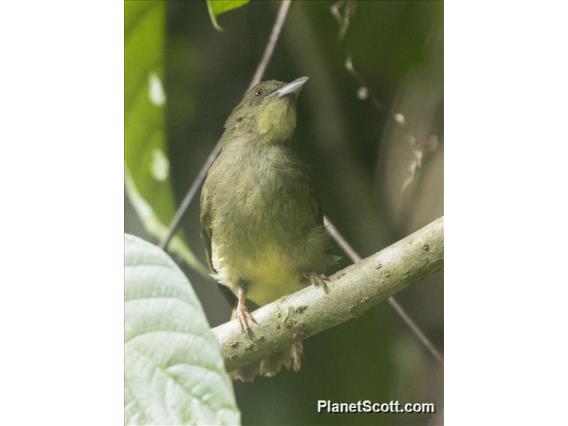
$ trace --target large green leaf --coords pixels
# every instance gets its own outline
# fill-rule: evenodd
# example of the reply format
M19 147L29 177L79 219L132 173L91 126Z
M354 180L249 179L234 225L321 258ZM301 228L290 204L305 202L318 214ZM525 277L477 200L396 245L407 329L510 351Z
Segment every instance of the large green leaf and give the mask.
M175 212L175 205L169 171L169 162L167 154L167 141L165 131L165 106L167 98L163 86L164 62L165 13L166 3L159 1L126 1L125 6L125 141L126 187L128 196L137 213L148 232L158 238L163 237ZM174 237L169 247L171 251L179 255L190 265L206 275L208 270L196 259L179 233Z
M222 31L222 29L219 25L217 21L217 16L221 14L229 11L243 6L247 4L250 0L207 0L207 5L210 17L213 25L218 31Z
M126 235L125 240L125 420L126 424L183 425L240 425L240 413L236 404L231 382L224 368L224 364L217 343L205 317L201 306L188 280L167 254L157 247L134 236Z

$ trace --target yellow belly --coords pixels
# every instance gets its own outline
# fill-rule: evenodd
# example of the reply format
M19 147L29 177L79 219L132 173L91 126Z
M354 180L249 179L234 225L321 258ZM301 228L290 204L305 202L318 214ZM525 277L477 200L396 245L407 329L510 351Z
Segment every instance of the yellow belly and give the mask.
M263 305L271 302L285 295L295 292L303 287L303 281L298 271L298 264L288 256L274 248L269 248L256 258L244 263L243 271L248 280L247 297L255 303L259 305Z

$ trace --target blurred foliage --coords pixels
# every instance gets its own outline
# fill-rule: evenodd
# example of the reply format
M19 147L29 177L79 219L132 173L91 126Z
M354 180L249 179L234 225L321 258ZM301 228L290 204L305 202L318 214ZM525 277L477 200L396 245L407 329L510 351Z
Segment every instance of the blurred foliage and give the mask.
M125 5L125 134L126 190L131 202L149 233L158 238L165 236L167 225L174 215L175 209L170 177L170 164L167 152L165 132L165 112L166 96L163 90L165 21L166 3L149 1L144 2L128 1ZM207 270L199 262L184 242L182 237L178 234L170 245L170 249L181 256L190 265L207 275Z
M243 6L249 3L249 0L207 0L207 5L211 21L213 25L218 31L222 31L222 29L219 25L217 21L217 17L221 14L229 11Z
M434 1L357 1L343 41L339 42L339 25L331 13L332 1L294 1L264 79L288 81L303 75L311 77L299 100L295 144L300 154L312 167L324 211L362 256L367 256L443 215L443 3ZM284 372L271 379L260 379L251 384L234 384L238 404L245 425L411 425L442 424L442 415L317 414L317 399L351 402L366 398L373 401L434 402L440 412L443 408L443 370L385 303L360 318L306 340L303 367L299 373ZM223 123L246 89L266 45L279 2L255 1L224 16L224 33L219 33L212 27L204 2L167 2L165 52L166 134L171 180L177 201L181 199L222 132ZM397 295L398 300L439 348L443 348L443 273L439 274ZM213 282L185 267L212 326L227 321L231 308ZM438 138L437 150L424 157L413 182L401 193L415 155L407 136L412 133L416 141L429 141L432 134ZM198 202L194 202L181 225L193 248L200 246ZM361 84L345 68L347 49L357 72L364 77L367 89L384 108L374 106L369 97L360 99ZM147 237L138 219L127 204L126 231ZM391 119L397 113L405 115L405 129ZM345 256L341 268L349 263Z
M167 254L157 247L134 236L125 235L125 423L140 425L160 424L183 425L189 424L237 426L240 422L240 414L237 408L230 379L225 370L223 360L218 345L206 319L201 306L188 280Z

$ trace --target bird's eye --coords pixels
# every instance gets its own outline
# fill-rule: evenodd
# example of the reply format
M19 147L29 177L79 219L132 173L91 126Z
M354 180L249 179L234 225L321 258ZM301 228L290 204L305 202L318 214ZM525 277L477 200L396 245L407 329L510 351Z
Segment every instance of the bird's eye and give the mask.
M260 90L258 90L255 92L255 96L261 96L263 93L263 91L259 89Z

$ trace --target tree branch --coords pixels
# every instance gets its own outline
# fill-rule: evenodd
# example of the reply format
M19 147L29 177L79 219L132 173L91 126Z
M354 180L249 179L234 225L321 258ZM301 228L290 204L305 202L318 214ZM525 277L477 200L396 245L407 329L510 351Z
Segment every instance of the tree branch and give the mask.
M330 292L326 295L322 289L310 286L258 309L252 314L258 323L252 327L253 337L252 341L241 331L238 321L234 320L218 326L213 330L220 345L227 370L231 371L249 364L273 352L285 347L295 340L302 340L361 315L370 308L385 300L395 293L441 269L443 265L444 239L444 231L443 218L439 218L418 231L373 255L334 274L330 279L329 286Z
M429 351L436 360L442 364L443 364L443 356L439 350L434 345L410 316L398 302L394 296L390 296L387 301L393 310L398 314L400 318L409 328L412 332ZM324 221L326 228L330 234L342 249L350 258L355 263L359 263L362 259L360 256L347 241L332 223L327 216L324 216Z

